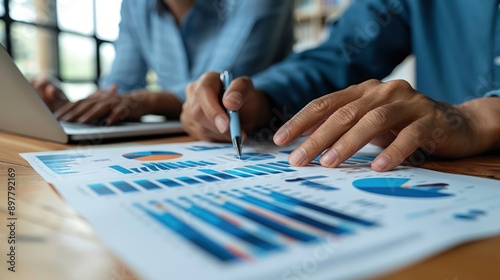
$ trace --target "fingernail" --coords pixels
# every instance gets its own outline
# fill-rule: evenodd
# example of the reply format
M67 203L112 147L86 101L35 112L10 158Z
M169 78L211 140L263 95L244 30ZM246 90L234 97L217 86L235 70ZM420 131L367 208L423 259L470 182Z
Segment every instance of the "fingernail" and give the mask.
M385 155L380 155L380 156L376 158L374 162L372 164L375 168L376 166L376 171L384 171L391 162L391 158L389 156Z
M307 159L307 155L303 148L298 148L290 155L289 160L290 164L294 165L295 166L300 166L304 164Z
M218 115L215 119L215 124L220 133L225 133L227 131L228 127L228 123L222 116Z
M276 144L279 144L284 142L288 139L289 135L289 132L287 128L285 127L281 127L274 136L273 139Z
M235 92L229 92L229 93L225 95L224 99L228 100L232 102L239 107L240 107L243 101L243 95L239 92L233 91Z
M328 167L333 165L338 159L338 153L335 148L331 148L326 152L324 153L320 159L320 162L322 166L326 166Z

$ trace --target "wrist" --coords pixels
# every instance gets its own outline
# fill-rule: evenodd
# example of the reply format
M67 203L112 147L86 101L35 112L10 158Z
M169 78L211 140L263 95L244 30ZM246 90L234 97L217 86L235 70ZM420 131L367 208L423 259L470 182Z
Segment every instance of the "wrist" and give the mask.
M456 106L460 110L463 112L466 117L474 138L479 144L480 153L482 152L500 149L500 98L494 97L482 98L474 99Z
M148 101L148 109L149 107L152 114L167 116L167 118L174 119L178 119L180 115L182 108L182 102L173 94L169 92L151 92L147 95L149 96Z

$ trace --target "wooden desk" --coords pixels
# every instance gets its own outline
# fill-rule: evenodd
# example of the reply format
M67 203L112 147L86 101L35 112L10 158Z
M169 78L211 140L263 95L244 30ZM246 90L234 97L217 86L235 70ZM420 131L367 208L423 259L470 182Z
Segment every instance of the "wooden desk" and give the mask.
M0 279L26 279L81 280L93 279L120 280L138 279L100 243L92 228L71 209L59 196L52 187L48 184L19 156L19 152L34 152L52 150L62 150L75 146L57 144L1 133L0 135ZM396 272L392 272L380 279L500 279L500 235L462 245ZM438 161L426 163L423 167L435 170L500 179L500 153L455 161ZM5 204L7 200L7 168L15 168L17 175L17 206L16 210L17 220L16 266L17 272L14 273L7 271L6 257L8 246L6 239L8 235L6 226L7 216ZM140 141L132 143L123 143L119 145L156 144L161 143L184 142L193 140L186 136Z

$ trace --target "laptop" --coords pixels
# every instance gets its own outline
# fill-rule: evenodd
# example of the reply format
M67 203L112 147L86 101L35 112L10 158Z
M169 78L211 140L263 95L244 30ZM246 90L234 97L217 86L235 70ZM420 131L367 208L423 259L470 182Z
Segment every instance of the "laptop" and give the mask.
M113 126L93 125L89 125L74 123L63 123L58 121L52 114L41 98L29 82L22 74L4 48L0 46L0 130L8 132L55 142L64 143L71 141L92 141L97 144L99 140L130 137L172 134L178 134L184 132L180 121L149 122L125 122Z

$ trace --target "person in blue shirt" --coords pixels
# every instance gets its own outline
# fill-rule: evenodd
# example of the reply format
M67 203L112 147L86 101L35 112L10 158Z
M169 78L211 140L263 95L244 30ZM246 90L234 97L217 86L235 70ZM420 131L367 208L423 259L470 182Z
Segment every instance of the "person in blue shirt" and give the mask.
M374 171L388 171L395 167L412 155L456 158L469 156L500 148L500 98L493 97L500 94L500 0L459 0L449 1L427 0L358 0L353 2L343 16L329 26L329 38L317 48L297 54L250 79L246 78L235 79L223 96L223 106L231 110L239 110L245 136L260 129L265 135L276 131L273 140L278 145L286 145L304 134L310 135L289 157L290 163L296 166L305 166L321 153L321 165L328 167L336 167L366 144L372 142L386 148L371 164ZM225 109L219 105L217 73L208 73L189 87L181 119L187 132L198 139L228 141L228 118ZM407 82L401 80L385 82L380 81L411 53L416 55L417 89L412 88Z
M36 79L33 84L60 120L86 123L98 118L107 118L106 123L110 124L125 118L136 118L146 114L157 114L177 119L180 114L186 86L207 71L217 71L230 70L236 75L252 75L285 58L291 51L293 43L293 1L264 0L123 0L121 10L121 19L119 36L115 43L116 56L109 75L101 80L99 90L87 99L74 103L69 103L60 89L48 79ZM146 74L150 70L156 74L161 91L153 94L146 89Z

